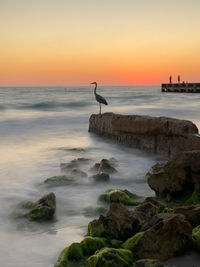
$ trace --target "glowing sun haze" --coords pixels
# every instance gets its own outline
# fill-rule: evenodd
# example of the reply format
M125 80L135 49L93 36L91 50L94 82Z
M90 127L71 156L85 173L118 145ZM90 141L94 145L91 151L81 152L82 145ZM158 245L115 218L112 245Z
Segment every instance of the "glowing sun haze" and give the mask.
M98 80L102 85L160 84L167 81L170 74L176 78L179 73L185 81L200 81L200 17L200 0L92 0L0 0L0 30L1 34L0 45L0 86L38 86L50 85L54 86L61 85L88 85L90 81Z

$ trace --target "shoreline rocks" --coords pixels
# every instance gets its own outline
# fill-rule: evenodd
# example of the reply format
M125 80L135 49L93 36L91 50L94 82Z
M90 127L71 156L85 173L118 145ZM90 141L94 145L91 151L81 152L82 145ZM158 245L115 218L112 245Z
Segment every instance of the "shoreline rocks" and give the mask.
M102 136L110 138L134 148L142 149L146 151L169 156L174 154L179 151L185 151L197 149L200 149L200 138L199 134L198 129L195 124L190 121L171 118L165 117L157 117L133 115L123 115L111 113L105 113L101 115L92 114L89 120L89 132L93 132Z
M148 179L148 183L151 189L155 191L157 196L165 198L169 200L178 200L182 199L185 204L197 204L193 201L199 202L200 200L200 150L196 150L192 151L186 151L178 153L169 159L168 163L158 163L152 167L150 171L147 174Z
M53 219L56 207L56 197L54 193L52 192L44 196L37 201L36 202L32 202L32 205L29 204L27 207L28 209L28 206L32 208L31 209L25 216L29 219L33 221L49 220Z

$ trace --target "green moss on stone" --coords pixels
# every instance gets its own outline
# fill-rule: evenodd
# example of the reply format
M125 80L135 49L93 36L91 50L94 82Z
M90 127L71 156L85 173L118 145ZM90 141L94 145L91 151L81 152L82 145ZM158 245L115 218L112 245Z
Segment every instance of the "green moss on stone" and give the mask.
M121 203L125 205L136 205L140 204L140 202L135 200L138 199L138 196L134 194L133 194L127 190L113 189L109 189L104 193L99 196L99 200L102 201L104 201L110 203L114 202L119 203Z
M105 231L106 233L103 223L95 225L91 223L89 223L88 226L88 235L94 237L100 237L104 236Z
M200 203L200 191L197 191L193 192L194 193L188 195L184 198L181 200L179 204L182 205L198 204Z
M81 246L79 243L72 243L70 246L64 249L63 250L60 255L57 262L54 267L77 267L84 266L83 263L84 260L83 253Z
M103 248L94 255L88 258L86 262L86 267L109 267L113 266L117 267L126 266L130 266L130 265L133 261L133 255L131 252L131 251L124 249L104 248Z
M144 233L145 232L139 232L132 237L128 239L123 243L122 247L125 249L131 250L132 252L136 251L138 245L140 240L142 237Z
M83 251L84 255L91 255L96 251L106 246L107 245L106 241L107 240L103 238L95 237L88 236L84 238L80 243L81 247Z
M192 241L194 245L195 248L200 251L200 225L196 227L195 227L192 232Z

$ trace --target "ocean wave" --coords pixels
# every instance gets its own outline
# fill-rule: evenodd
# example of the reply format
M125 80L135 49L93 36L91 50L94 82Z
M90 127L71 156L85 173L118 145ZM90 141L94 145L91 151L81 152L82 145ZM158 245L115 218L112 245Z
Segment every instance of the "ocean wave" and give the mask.
M61 102L45 101L47 102L30 103L24 104L19 104L15 106L12 106L12 108L17 109L22 109L43 110L53 110L67 108L73 109L74 108L78 109L76 108L86 107L92 105L92 103L85 101L81 101L65 102ZM0 109L3 109L3 105L2 108L0 105Z

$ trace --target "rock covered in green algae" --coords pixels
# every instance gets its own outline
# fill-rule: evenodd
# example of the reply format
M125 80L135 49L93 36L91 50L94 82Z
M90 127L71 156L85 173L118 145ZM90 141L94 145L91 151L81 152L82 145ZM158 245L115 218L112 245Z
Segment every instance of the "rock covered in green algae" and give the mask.
M53 217L55 212L56 206L56 197L54 193L52 192L38 200L39 201L33 202L33 207L25 216L31 220L51 220Z
M92 256L87 259L86 263L86 267L130 267L133 261L133 255L131 252L131 251L124 249L104 248L99 251L96 252L95 255Z
M85 262L87 257L91 256L95 251L100 249L106 246L107 244L105 239L101 238L86 237L79 243L73 243L69 246L64 249L63 250L60 254L58 259L57 262L54 267L78 267L85 266Z
M157 198L152 197L148 197L139 205L134 208L134 212L141 222L143 224L149 221L151 218L152 217L157 214L164 211L167 207L162 201Z
M121 203L125 205L137 205L141 202L135 200L139 198L137 195L133 194L127 190L113 189L109 189L104 193L99 196L99 200L104 201L110 203L114 202L119 203Z
M53 186L57 186L66 185L70 184L74 182L74 179L65 175L61 175L59 176L53 176L49 178L47 178L44 182L45 184Z
M182 253L190 246L190 240L192 232L192 228L189 222L184 220L184 216L177 214L171 214L171 216L159 221L154 225L147 230L142 233L137 233L134 237L129 239L123 245L123 247L131 249L135 256L139 259L146 259L150 258L154 259L165 260L172 257Z
M192 241L194 245L195 248L199 251L200 251L200 225L196 227L195 227L192 232Z
M144 233L143 232L139 232L132 237L126 240L122 245L123 248L126 249L133 251L133 252L137 250L137 246L139 245L139 241L140 241Z
M98 220L94 220L88 224L88 235L95 237L104 237L110 239L125 240L130 237L137 233L140 228L141 227L140 222L136 216L135 216L134 212L129 210L123 205L119 203L113 203L110 205L110 209L106 215L106 216L101 215Z
M67 247L61 252L57 261L54 267L77 267L84 266L83 261L83 254L81 246L79 243L73 243L68 247Z
M88 236L84 238L80 243L81 246L83 251L84 255L91 255L96 251L106 246L107 246L107 242L106 239L97 237L95 237Z

